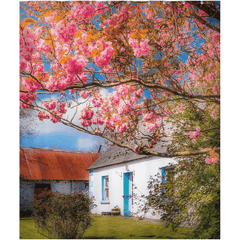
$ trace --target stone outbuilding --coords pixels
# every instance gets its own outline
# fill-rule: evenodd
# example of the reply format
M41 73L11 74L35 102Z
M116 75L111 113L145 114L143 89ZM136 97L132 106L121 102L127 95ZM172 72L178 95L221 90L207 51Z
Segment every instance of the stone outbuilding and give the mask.
M57 191L61 193L71 193L79 190L82 191L88 189L89 185L89 173L86 169L96 161L100 157L99 153L80 152L49 149L25 148L20 148L20 210L25 211L23 210L29 209L29 204L34 198L34 194L39 193L44 189L48 189L53 191Z

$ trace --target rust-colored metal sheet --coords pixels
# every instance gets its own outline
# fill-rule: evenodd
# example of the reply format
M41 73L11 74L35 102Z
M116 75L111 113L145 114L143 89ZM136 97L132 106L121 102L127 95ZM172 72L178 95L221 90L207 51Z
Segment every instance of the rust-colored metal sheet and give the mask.
M65 151L49 149L25 148L20 148L20 172L22 176L26 179L31 180L88 180L89 174L86 169L101 156L97 153L74 152L70 151Z
M20 173L22 178L25 179L31 179L31 176L28 165L27 164L26 159L24 153L24 152L21 148L20 150Z

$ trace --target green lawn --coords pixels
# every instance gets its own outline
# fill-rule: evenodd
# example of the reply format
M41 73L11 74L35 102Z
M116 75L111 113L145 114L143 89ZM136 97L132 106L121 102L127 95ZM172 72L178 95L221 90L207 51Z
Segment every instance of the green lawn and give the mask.
M190 232L190 229L183 228L179 228L179 231L176 233L171 232L170 229L166 229L164 225L139 221L130 220L122 218L113 217L107 216L93 216L94 220L92 227L87 230L83 236L83 238L88 239L97 239L95 238L103 239L107 238L109 239L113 239L117 238L122 239L146 239L150 238L171 239L176 239L185 238L185 234ZM38 233L33 221L31 218L22 218L20 221L20 239L46 239L42 235Z

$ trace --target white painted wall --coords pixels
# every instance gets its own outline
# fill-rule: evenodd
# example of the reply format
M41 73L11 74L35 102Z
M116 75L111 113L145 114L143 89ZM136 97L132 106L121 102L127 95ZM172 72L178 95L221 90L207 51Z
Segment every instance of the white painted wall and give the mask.
M98 169L94 169L90 181L92 181L92 186L90 190L95 198L95 204L98 206L90 211L93 213L101 214L101 212L109 212L117 205L120 209L123 216L123 174L127 172L133 172L133 185L138 188L133 190L135 194L139 196L148 194L147 184L150 179L150 176L154 176L159 170L159 168L167 166L170 163L176 163L173 159L153 157L153 158L144 159L107 167L102 168ZM102 199L102 177L107 175L109 176L109 197L110 203L101 203ZM130 211L133 215L138 216L144 215L142 214L136 214L137 210L137 205L134 203L131 207ZM148 218L159 219L159 216L153 216L149 211L144 217ZM137 200L134 198L134 202Z

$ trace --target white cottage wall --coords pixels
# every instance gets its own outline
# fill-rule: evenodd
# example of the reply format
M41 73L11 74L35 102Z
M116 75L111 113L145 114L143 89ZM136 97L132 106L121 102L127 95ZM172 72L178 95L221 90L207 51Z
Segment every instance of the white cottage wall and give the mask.
M151 176L153 176L158 172L159 168L167 166L170 163L176 163L174 159L153 157L152 158L142 159L134 161L111 166L101 168L97 169L93 169L93 174L91 178L92 182L91 190L95 199L95 203L98 206L90 211L93 213L101 214L103 212L110 212L113 207L118 206L121 211L121 215L123 215L123 174L127 172L133 172L133 185L137 188L133 190L135 194L139 196L148 194L147 186ZM102 201L102 176L109 176L109 202ZM130 204L130 212L135 216L138 209L137 205L133 203L133 205ZM144 215L143 217L156 219L160 216L153 216L151 211ZM139 216L143 215L143 212L136 215ZM135 198L133 202L137 201Z

